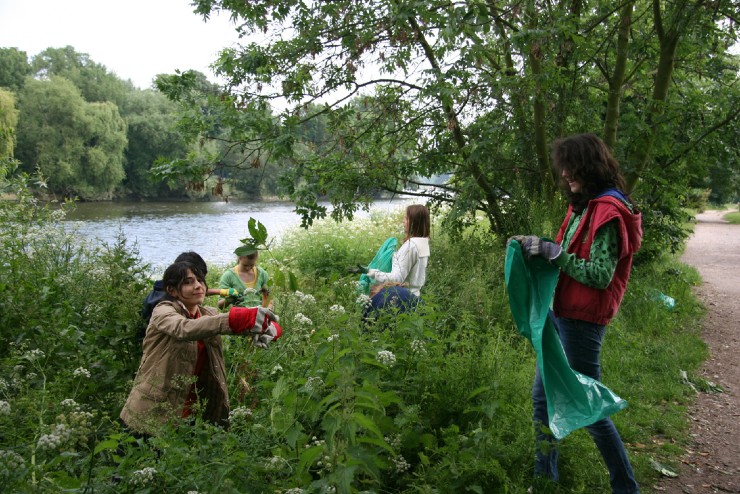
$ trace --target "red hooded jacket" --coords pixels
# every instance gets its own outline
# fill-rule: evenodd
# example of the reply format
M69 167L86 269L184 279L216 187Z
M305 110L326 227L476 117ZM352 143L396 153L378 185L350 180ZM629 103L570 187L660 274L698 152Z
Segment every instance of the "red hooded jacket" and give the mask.
M570 243L566 248L566 252L575 254L580 258L588 260L595 234L602 226L611 221L616 220L619 240L618 260L612 282L604 289L598 289L582 284L561 271L555 291L553 309L556 316L581 320L603 325L608 324L618 310L626 289L631 270L633 255L640 248L642 236L641 214L631 212L623 202L615 197L606 195L590 200L585 212ZM560 228L556 241L561 243L569 221L573 213L572 207L568 207L568 212Z

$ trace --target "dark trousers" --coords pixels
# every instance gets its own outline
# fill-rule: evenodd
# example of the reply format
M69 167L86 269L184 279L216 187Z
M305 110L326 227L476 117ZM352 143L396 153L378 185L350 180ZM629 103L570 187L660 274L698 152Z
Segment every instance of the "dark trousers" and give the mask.
M551 310L549 316L553 322L561 341L568 361L572 369L596 380L600 380L600 353L606 327L584 321L555 317ZM586 427L600 452L610 473L610 481L613 493L624 494L640 493L623 443L619 434L611 419L606 418ZM559 480L557 467L558 453L556 441L547 428L549 423L546 398L539 370L537 367L532 392L534 412L533 416L537 443L536 450L535 475L547 477L555 481Z

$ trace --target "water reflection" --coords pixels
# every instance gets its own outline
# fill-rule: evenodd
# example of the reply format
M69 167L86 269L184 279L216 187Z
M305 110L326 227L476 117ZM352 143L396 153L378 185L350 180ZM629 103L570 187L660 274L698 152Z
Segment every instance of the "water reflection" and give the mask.
M151 264L153 272L160 272L180 253L187 250L197 251L209 264L228 265L234 261L233 251L239 244L239 240L249 235L247 224L249 218L253 217L265 225L271 237L278 238L288 229L300 225L300 218L294 211L294 204L287 202L257 203L230 202L113 202L109 203L81 203L68 215L65 223L85 238L111 244L121 232L129 243L137 245L142 259ZM404 207L414 201L407 198L397 198L392 200L378 201L372 206L371 210L392 210ZM369 214L363 211L356 213L359 218Z

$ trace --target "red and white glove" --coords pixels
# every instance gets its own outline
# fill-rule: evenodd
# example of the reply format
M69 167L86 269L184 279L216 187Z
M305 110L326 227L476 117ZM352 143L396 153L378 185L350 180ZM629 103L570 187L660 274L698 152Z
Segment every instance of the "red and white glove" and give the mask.
M241 334L247 331L252 334L254 344L259 347L264 349L268 348L270 342L279 338L282 334L282 329L277 322L280 319L271 310L261 307L250 308L234 307L229 310L229 325L234 334Z
M279 338L282 334L282 329L276 322L271 322L263 333L259 334L255 334L253 337L253 345L259 348L268 349L270 343L275 340Z

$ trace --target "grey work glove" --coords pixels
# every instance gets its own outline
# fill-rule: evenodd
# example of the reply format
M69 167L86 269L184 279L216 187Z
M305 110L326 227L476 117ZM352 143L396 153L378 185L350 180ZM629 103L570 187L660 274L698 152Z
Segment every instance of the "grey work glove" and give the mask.
M273 323L271 322L264 332L258 334L254 334L253 338L253 342L254 346L260 348L264 349L268 349L270 343L276 339L279 338L283 331Z
M374 281L378 273L381 273L382 271L373 268L369 268L365 274L371 279Z
M507 245L512 239L518 241L526 258L529 259L534 256L540 256L548 260L553 260L560 256L562 249L560 245L533 235L524 236L518 235L517 236L513 236L508 240Z

